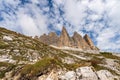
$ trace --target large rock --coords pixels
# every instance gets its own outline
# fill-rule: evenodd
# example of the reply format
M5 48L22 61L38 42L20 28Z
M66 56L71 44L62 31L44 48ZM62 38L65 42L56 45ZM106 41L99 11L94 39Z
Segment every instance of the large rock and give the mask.
M94 71L93 72L92 67L81 67L77 69L76 68L77 79L80 80L98 80L98 78Z
M12 41L13 39L9 36L3 36L3 40L6 41Z
M100 79L101 80L115 80L113 75L107 70L99 70L101 71L97 71L97 74Z
M60 80L98 80L98 78L96 74L92 69L92 67L81 67L77 69L75 70L77 71L69 71L65 73L65 74L60 77Z
M60 80L76 80L76 73L73 71L67 71L69 72L65 73L66 74L62 76L61 75Z
M58 39L58 35L57 37L56 33L52 32L48 34L49 35L44 34L41 36L40 36L39 40L44 43L50 45L52 44L53 45L57 46ZM37 38L36 37L36 39L37 39Z

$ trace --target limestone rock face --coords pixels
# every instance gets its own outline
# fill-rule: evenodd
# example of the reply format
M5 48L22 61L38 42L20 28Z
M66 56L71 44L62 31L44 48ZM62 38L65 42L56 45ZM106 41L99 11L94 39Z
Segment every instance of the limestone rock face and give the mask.
M90 38L87 34L85 34L84 39L90 47L92 50L97 50L99 49L95 46L94 45L94 44Z
M78 33L76 32L75 31L72 37L70 37L65 27L63 27L62 30L61 34L59 35L61 36L57 36L57 34L53 32L49 33L48 35L44 34L41 36L40 36L39 40L44 43L46 44L55 46L60 47L66 47L77 48L83 50L98 50L97 46L96 48L92 41L88 35L85 35L84 38Z
M101 80L115 80L114 77L109 71L105 70L101 70L97 72L97 74L100 79Z
M49 35L43 34L42 37L41 35L39 39L41 39L39 40L46 44L47 42L48 45L52 45L50 44L57 46L58 36L57 37L56 33L52 32L48 34Z
M74 32L74 34L72 38L74 42L73 43L73 47L84 49L90 49L89 45L88 45L84 39L83 39L81 35L76 32Z
M93 71L91 67L80 67L82 68L78 68L76 71L76 74L79 76L83 76L81 77L82 79L83 80L98 80L98 78L94 71ZM77 78L80 79L79 77Z
M66 46L70 46L70 38L68 34L66 29L65 28L64 26L61 33L61 34L58 41L58 45L59 47Z

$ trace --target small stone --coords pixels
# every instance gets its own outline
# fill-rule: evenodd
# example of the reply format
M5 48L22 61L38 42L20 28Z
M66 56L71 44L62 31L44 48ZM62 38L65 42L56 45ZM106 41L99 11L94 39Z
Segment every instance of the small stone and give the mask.
M12 50L16 53L18 53L20 51L16 49L17 50Z

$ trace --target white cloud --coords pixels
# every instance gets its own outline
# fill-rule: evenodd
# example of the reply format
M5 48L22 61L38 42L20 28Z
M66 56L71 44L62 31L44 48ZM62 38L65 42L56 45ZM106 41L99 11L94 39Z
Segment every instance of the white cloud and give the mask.
M9 29L15 30L20 29L23 31L19 31L26 35L32 36L36 35L40 35L44 33L48 33L47 25L46 16L43 15L41 10L34 4L35 3L37 3L37 0L32 3L27 4L23 6L20 6L16 9L18 10L12 9L12 11L7 13L3 12L1 16L5 19L2 21L0 21L0 25L8 28ZM7 0L3 2L6 4L4 5L7 5L11 10L11 7L15 7L14 8L18 6L19 3L20 5L20 2L19 1L11 0L12 1ZM1 8L0 9L4 8L5 9L3 5L0 5L3 7ZM13 6L8 6L11 5ZM1 2L0 4L2 4Z
M80 25L82 20L83 20L86 15L84 12L86 9L86 7L84 5L80 4L80 1L74 0L66 0L65 4L64 7L65 5L64 9L65 13L64 18L65 16L66 21L70 22L73 26L79 26Z
M35 23L33 19L29 16L24 14L20 14L19 17L18 23L19 23L22 29L23 34L28 35L34 36L35 35L39 35L39 31L38 28L37 28Z

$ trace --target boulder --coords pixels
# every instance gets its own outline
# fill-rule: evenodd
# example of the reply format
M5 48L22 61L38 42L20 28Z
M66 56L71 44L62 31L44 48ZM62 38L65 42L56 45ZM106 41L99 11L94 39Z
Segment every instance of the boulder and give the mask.
M65 73L66 74L62 76L61 75L60 80L76 80L76 73L73 71L69 71Z
M13 39L9 36L3 36L3 40L6 41L13 41Z
M92 67L87 67L89 66L85 67L81 67L77 69L76 68L77 79L80 80L98 80L98 78L96 74L92 69Z
M97 71L97 74L100 79L101 80L115 80L113 75L107 70L99 70L101 71Z

